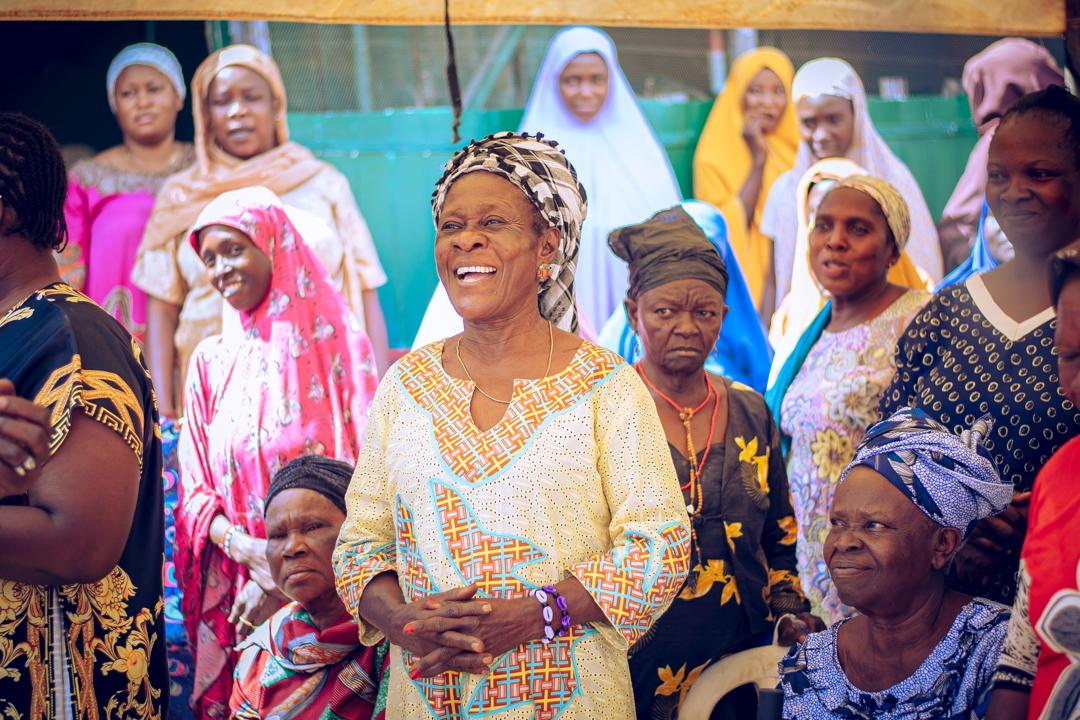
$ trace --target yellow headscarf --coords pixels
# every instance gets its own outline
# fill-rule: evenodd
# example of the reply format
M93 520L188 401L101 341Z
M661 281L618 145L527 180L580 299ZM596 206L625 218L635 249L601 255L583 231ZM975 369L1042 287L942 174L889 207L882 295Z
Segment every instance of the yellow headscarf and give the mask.
M721 210L727 222L729 239L756 305L760 306L767 276L770 272L771 242L759 229L763 210L772 184L779 176L793 167L800 139L790 92L795 69L786 55L773 47L762 47L740 56L732 65L726 86L714 104L699 141L694 159L694 193L696 198L710 202ZM750 83L764 69L773 70L788 91L788 103L776 128L766 136L769 149L760 193L748 227L746 210L741 205L739 193L751 169L751 154L742 134L744 126L742 102Z
M775 351L770 384L806 329L825 305L827 298L822 287L811 269L809 259L809 232L813 219L808 206L810 190L813 185L826 180L839 181L852 176L867 175L861 166L845 158L827 158L812 165L800 180L795 198L799 229L796 242L791 288L773 316L770 328L769 339ZM887 277L888 281L896 285L918 290L930 290L930 278L915 265L904 248L909 238L899 239L901 253L899 261L890 268ZM907 222L910 231L910 218ZM905 216L909 211L905 208Z

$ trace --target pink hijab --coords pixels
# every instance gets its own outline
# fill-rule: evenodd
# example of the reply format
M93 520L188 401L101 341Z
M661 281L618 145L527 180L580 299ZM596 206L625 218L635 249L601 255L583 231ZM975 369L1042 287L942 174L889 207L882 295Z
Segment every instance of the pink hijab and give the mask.
M370 344L339 292L330 283L325 270L299 236L277 195L262 186L223 193L202 211L188 240L198 250L198 231L212 225L224 225L243 232L273 263L268 294L254 310L240 314L227 305L222 334L205 339L194 352L185 393L185 420L180 439L181 488L176 515L177 574L184 593L182 609L195 658L197 711L226 703L231 683L233 628L227 621L228 609L248 573L209 541L209 527L219 513L252 537L265 538L263 504L271 477L289 461L305 454L317 454L355 463L365 424L366 410L378 383Z
M975 237L987 179L988 150L995 128L1006 111L1023 95L1054 85L1064 85L1063 73L1047 49L1026 39L1007 38L995 42L968 60L963 71L962 82L980 138L970 155L966 168L944 210L938 225L946 269L950 269L966 259Z

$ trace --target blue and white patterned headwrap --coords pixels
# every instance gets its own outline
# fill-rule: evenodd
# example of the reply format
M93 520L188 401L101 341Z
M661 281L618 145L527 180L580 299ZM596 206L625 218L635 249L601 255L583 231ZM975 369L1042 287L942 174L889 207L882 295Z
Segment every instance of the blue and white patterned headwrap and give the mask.
M856 466L867 466L883 476L937 524L958 529L966 539L979 520L1001 513L1012 500L1013 484L1002 480L991 457L982 442L994 425L988 414L977 420L971 428L957 435L919 409L905 407L869 429L853 460L841 475L841 483Z

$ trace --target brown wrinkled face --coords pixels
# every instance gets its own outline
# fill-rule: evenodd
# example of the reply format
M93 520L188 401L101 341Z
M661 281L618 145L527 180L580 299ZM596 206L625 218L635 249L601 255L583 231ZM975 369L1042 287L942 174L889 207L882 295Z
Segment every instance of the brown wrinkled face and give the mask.
M305 488L292 488L281 492L274 497L266 511L267 557L275 583L285 594L309 608L317 602L335 594L335 579L332 563L332 554L345 516L331 501L319 493Z
M811 267L820 284L834 297L845 298L856 296L882 280L887 273L890 262L898 256L896 245L890 237L888 223L878 204L869 196L852 188L840 187L828 193L818 207L809 239Z
M701 370L720 333L726 308L722 294L710 284L696 278L672 281L640 293L636 300L627 300L628 313L642 340L644 351L651 364L667 373L680 374Z

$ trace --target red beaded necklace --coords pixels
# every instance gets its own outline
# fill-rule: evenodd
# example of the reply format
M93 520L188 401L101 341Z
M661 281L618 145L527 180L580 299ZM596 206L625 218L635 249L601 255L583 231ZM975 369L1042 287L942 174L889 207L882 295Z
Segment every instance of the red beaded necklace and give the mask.
M665 401L677 412L686 432L687 452L690 464L690 477L688 483L682 486L682 490L690 490L691 508L687 508L694 514L701 511L702 492L699 480L712 446L715 429L715 422L719 407L719 394L708 378L707 372L703 371L703 377L707 390L706 397L696 408L682 407L658 388L650 379L640 361L634 365L644 381L654 393ZM692 436L692 421L695 415L706 407L710 400L714 401L706 447L699 464Z

